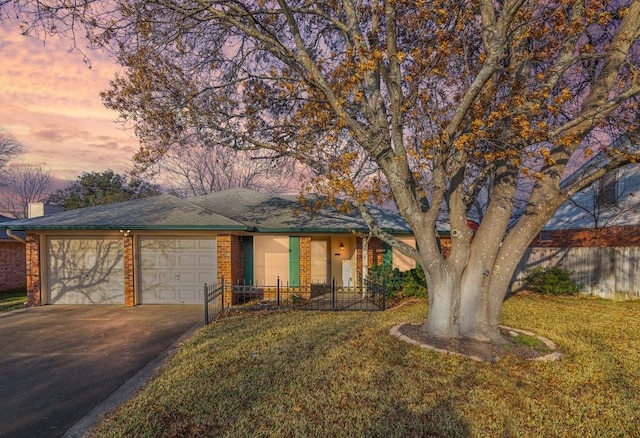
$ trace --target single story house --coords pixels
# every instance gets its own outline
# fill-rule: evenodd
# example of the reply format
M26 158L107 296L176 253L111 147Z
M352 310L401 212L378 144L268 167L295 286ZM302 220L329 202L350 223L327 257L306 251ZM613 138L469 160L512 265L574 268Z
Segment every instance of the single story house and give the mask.
M233 189L188 199L165 195L69 211L2 224L8 230L26 232L26 280L29 305L101 303L135 305L203 302L204 284L216 283L223 277L227 284L282 285L293 286L330 283L334 278L338 285L356 285L362 280L363 267L386 261L401 269L414 268L415 261L384 245L378 238L368 238L368 229L361 218L329 208L310 211L293 197L267 195L244 189ZM386 230L411 245L415 244L411 230L397 213L376 208L375 213Z
M0 291L5 291L19 289L25 287L26 283L25 246L19 239L24 239L24 233L20 232L15 233L18 239L10 237L5 230L0 230ZM13 219L0 214L0 222L12 221Z

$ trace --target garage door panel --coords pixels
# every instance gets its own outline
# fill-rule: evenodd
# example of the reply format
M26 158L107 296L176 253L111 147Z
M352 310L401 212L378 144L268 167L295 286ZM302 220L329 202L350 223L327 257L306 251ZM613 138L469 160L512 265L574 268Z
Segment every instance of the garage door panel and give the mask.
M48 303L53 304L124 304L124 284L123 247L121 239L107 239L51 238L47 240L48 282Z
M195 249L199 247L199 246L196 240L188 240L184 239L179 241L177 246L181 249Z
M202 285L206 284L204 283L210 284L214 283L217 281L217 277L215 273L211 272L202 272L198 273L198 283Z
M180 255L179 257L178 264L182 266L185 266L196 265L196 260L199 259L196 255L192 254L190 255ZM185 248L180 248L183 249Z
M200 240L199 243L199 248L202 249L217 250L217 241L214 239L210 239L206 240Z
M196 291L192 289L180 289L179 292L181 299L191 301L198 300L198 303L200 300L200 294L196 293Z
M209 239L181 239L147 238L140 241L140 250L142 263L141 270L141 304L202 303L203 284L215 281L217 274L217 247L215 238Z
M204 255L200 255L198 258L198 262L200 265L215 266L217 265L217 258L212 256Z

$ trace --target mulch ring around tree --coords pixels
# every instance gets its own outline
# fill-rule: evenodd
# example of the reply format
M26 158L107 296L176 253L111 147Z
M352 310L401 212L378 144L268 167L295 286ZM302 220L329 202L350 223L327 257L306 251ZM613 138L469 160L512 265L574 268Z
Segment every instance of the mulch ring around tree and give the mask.
M444 354L448 354L466 357L478 361L496 362L507 357L514 357L525 360L548 361L560 360L562 353L558 351L557 346L552 341L528 331L513 328L506 326L500 326L500 331L507 342L502 345L478 342L464 339L445 339L427 336L421 329L422 324L401 323L395 326L390 330L390 334L406 342Z

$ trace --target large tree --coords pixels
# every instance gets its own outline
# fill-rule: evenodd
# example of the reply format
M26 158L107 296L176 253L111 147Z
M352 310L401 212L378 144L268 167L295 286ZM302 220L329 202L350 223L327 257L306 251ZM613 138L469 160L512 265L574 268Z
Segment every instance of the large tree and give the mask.
M289 171L290 165L289 160L275 160L255 159L250 152L240 151L235 151L226 146L217 144L204 145L196 144L188 144L178 148L171 148L150 167L145 162L138 171L137 175L143 176L152 174L160 180L168 187L169 191L180 197L197 196L219 191L235 188L245 188L258 191L273 193L282 193L294 186L293 177Z
M9 161L14 158L18 155L24 152L24 148L22 144L13 136L0 127L0 172L2 172Z
M139 163L152 163L190 138L217 138L231 147L270 157L291 157L311 170L305 188L351 199L379 237L416 259L423 266L429 287L429 314L423 329L432 336L502 342L498 328L499 312L513 273L525 249L551 215L568 197L614 168L635 159L640 85L640 0L393 0L277 0L18 1L17 7L38 5L36 21L41 32L85 29L94 43L111 49L126 71L114 80L103 100L133 124L145 147L136 157ZM367 204L391 198L414 231L418 250L387 235L367 212ZM610 156L603 167L572 179L566 172L578 161L603 150ZM444 208L451 230L451 254L445 258L437 242L436 221ZM480 205L479 227L475 233L467 227L467 216ZM606 146L616 138L627 138L614 149ZM34 18L26 18L28 29Z
M118 174L111 170L100 172L85 172L67 187L56 191L47 198L47 202L61 206L68 210L88 207L159 195L161 192L159 187L136 178L130 179L125 175Z
M26 164L11 165L5 172L3 180L0 184L0 208L7 212L12 216L20 219L28 217L30 203L43 201L53 191L51 190L52 178L49 169L43 167Z

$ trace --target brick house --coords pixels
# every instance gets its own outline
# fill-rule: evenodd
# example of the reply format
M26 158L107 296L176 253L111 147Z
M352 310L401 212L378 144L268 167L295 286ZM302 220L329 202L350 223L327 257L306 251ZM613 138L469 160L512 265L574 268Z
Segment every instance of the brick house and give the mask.
M16 232L17 239L10 237L4 230L0 230L0 292L5 291L23 288L26 286L25 244L18 239L24 238L24 233ZM13 219L0 215L0 222L10 221Z
M640 166L631 164L609 173L603 178L575 195L558 210L531 244L516 273L512 289L520 288L527 271L537 266L559 266L569 271L585 293L607 298L621 298L625 299L640 298L640 272L638 268L640 261ZM593 166L591 161L582 167Z
M292 197L266 195L243 189L234 189L188 199L180 199L167 195L75 210L5 224L7 229L26 232L26 280L29 305L58 304L125 304L129 306L141 304L202 303L203 284L215 283L221 278L234 284L274 285L278 280L285 285L325 284L335 280L338 285L355 285L362 280L364 262L368 266L386 261L401 269L414 268L415 262L383 244L378 238L365 239L368 229L361 218L329 208L310 211ZM412 245L414 240L410 229L397 213L376 209L374 213L382 227L400 239Z

